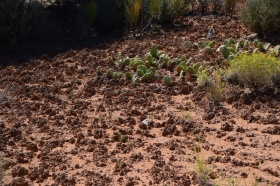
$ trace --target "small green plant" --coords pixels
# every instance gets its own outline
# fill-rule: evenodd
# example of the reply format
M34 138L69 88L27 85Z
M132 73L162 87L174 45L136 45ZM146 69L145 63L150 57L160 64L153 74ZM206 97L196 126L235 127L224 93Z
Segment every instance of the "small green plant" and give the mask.
M275 47L273 52L274 52L276 56L279 56L280 54L280 45L279 45Z
M193 48L201 49L206 45L201 41L200 41L196 43L193 43Z
M140 82L146 82L150 80L154 77L156 69L153 67L152 67L148 69L145 65L141 65L141 67L140 65L136 71L137 75L141 78L139 78Z
M228 179L228 181L227 185L230 186L239 186L241 181L241 179L238 179L231 177Z
M208 84L210 85L206 86L206 94L207 98L211 101L213 101L214 104L217 105L224 99L225 93L225 88L226 84L220 80L213 80Z
M120 72L117 72L112 69L108 69L110 70L107 70L106 75L105 73L106 78L111 79L119 79L124 75Z
M130 65L129 65L132 70L137 70L138 67L142 65L145 65L145 63L141 58L137 57L136 57L132 59L131 60Z
M219 47L217 51L217 52L221 52L224 58L227 59L229 58L231 53L229 49L227 48L229 47L227 47L223 45Z
M280 1L278 0L248 0L245 6L241 9L240 14L241 20L252 30L260 35L266 36L279 34L280 30L280 26L279 28L280 22Z
M163 84L167 86L168 87L174 86L176 83L171 81L170 77L166 76L164 76L163 79Z
M125 69L125 67L129 66L130 62L131 64L131 59L127 57L128 58L124 58L120 55L118 55L117 60L113 61L115 60L110 56L108 58L108 62L111 64L115 65L118 69L123 69L121 70Z
M188 49L191 49L193 46L192 42L190 41L185 41L184 44Z
M101 76L103 76L102 67L100 66L99 65L96 69L96 75L100 77Z
M214 42L216 41L210 41L202 42L204 41L200 41L196 43L194 43L192 44L192 48L199 49L200 51L204 51L206 55L207 54L210 54L215 50L213 49L216 43ZM191 43L187 41L188 42L185 42L186 47L189 48L191 47Z
M265 44L257 40L256 39L253 43L256 48L255 47L254 52L259 52L257 51L264 52L268 51L269 47L270 49L271 44L269 43Z
M152 45L150 52L151 56L154 58L158 58L158 50L156 45Z
M156 67L158 66L158 64L156 60L154 59L151 53L147 53L145 56L145 62L146 66L151 67L151 66Z
M213 101L214 104L217 105L224 99L225 93L226 83L222 81L222 77L224 72L222 69L220 69L213 71L211 75L208 69L204 69L204 70L199 71L197 79L198 85L205 88L207 98L211 101Z
M242 54L234 58L229 64L229 68L227 73L228 75L236 73L238 78L238 81L244 85L245 86L251 88L260 89L271 85L272 81L272 78L275 73L279 72L280 62L274 57L268 54L258 53L254 53L252 54Z
M210 175L212 172L207 166L205 162L205 159L201 156L199 152L196 152L196 168L195 170L198 176L200 181L202 184L206 184L210 182Z
M207 165L207 164L201 154L201 143L203 143L205 139L202 133L200 133L195 140L198 141L198 145L194 144L195 145L194 149L195 157L196 157L195 164L195 171L199 179L200 185L215 185L211 180L211 178L210 177L213 172Z
M202 67L201 63L197 62L199 63L195 63L187 67L186 70L187 75L191 76L189 77L197 78L198 74L198 73Z
M131 73L129 72L127 72L125 73L126 79L131 80L133 79L133 77Z
M175 69L177 73L178 74L182 72L182 71L185 72L186 72L188 66L192 60L194 58L189 58L187 61L186 55L183 55L180 59L178 58L173 59L173 62L178 65L175 67Z
M120 170L124 169L126 167L126 163L120 160L119 159L116 163L116 168Z
M206 87L211 83L210 74L208 70L207 69L203 69L205 70L202 70L198 72L197 81L199 86Z
M182 110L182 117L185 121L189 122L193 122L194 120L193 116L191 114L189 111Z

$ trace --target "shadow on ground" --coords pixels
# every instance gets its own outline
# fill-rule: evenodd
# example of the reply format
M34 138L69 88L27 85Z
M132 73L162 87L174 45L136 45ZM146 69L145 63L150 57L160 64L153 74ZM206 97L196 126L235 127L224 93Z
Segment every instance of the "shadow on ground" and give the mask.
M16 46L12 47L0 45L0 66L17 65L28 62L34 59L41 57L47 58L51 58L57 54L66 52L70 50L78 50L86 48L90 48L92 49L97 48L101 49L106 47L106 45L123 38L123 32L120 30L108 33L104 33L97 35L89 37L83 38L69 34L62 34L51 37L44 37L38 38L40 37L29 38L25 41L20 43Z

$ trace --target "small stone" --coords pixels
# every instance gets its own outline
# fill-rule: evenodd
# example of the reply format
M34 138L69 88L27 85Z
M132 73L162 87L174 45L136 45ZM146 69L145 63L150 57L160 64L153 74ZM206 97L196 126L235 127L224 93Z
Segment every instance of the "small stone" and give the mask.
M241 175L243 178L247 178L248 176L248 174L244 172L242 172Z
M208 121L212 120L215 116L215 113L211 112L207 112L203 117L204 120Z
M153 123L153 120L149 118L146 119L141 122L142 125L149 126Z
M32 152L37 152L38 150L37 145L33 143L28 143L26 146L27 150L34 151Z
M221 130L226 131L232 131L233 129L233 125L232 125L227 122L223 124L221 128Z

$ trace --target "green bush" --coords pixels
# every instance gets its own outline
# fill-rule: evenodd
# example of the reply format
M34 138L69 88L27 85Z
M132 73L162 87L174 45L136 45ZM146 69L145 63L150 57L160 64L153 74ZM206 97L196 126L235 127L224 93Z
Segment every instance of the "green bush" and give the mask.
M223 13L231 16L235 8L238 1L239 0L185 0L187 7L188 8L192 7L190 8L194 9L194 7L197 7L197 11L198 11L202 14L208 13L211 12L215 14L219 13Z
M21 0L5 0L1 2L0 11L0 43L11 45L15 45L20 41L26 39L30 34L41 33L45 30L42 28L45 26L47 21L49 21L49 15L39 3L26 3Z
M201 71L200 72L199 70L197 79L198 85L205 88L207 98L215 104L218 105L224 98L226 90L227 84L221 80L224 73L224 69L223 71L222 69L216 70L210 74L208 70L206 69Z
M279 73L280 63L280 61L276 58L268 54L258 53L255 53L251 54L242 54L236 57L231 61L230 62L228 72L228 76L232 76L231 75L236 73L238 81L246 87L258 89L264 88L264 87L272 85L275 74Z
M278 0L248 0L248 1L245 6L241 9L240 14L241 20L251 29L261 35L267 36L272 35L280 34L280 1Z
M176 18L184 14L185 8L185 1L183 0L162 0L158 7L157 17L160 23L165 23L173 21Z

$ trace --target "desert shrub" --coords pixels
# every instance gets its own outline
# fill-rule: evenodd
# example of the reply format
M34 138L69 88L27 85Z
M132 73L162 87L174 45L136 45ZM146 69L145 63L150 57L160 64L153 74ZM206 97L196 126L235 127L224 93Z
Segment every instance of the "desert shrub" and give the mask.
M198 74L197 81L199 86L204 87L206 92L206 97L216 105L217 105L223 100L225 96L226 88L227 84L223 81L222 82L222 77L224 73L224 69L223 71L222 69L216 70L210 74L208 70L207 69L205 70L199 71Z
M229 68L227 74L229 76L233 75L231 74L236 74L237 76L238 81L246 87L258 89L261 89L267 86L273 85L272 84L273 76L278 73L279 73L280 64L279 60L272 56L268 54L258 53L254 53L252 54L242 54L236 57L231 61L230 60Z
M237 3L240 0L185 0L186 3L189 8L191 6L192 8L197 7L197 9L201 14L205 14L211 12L216 14L217 13L223 13L227 15L232 15Z
M142 0L128 0L128 3L125 8L126 18L127 27L132 28L136 27L136 25L139 20L141 12L142 4Z
M185 10L185 1L183 0L162 0L158 6L157 17L160 23L165 23L173 21L176 18L182 15L184 15L183 14Z
M152 23L157 23L162 24L171 22L176 18L184 14L185 12L185 0L143 0L142 9L142 23L146 23L146 27L148 24L148 26Z
M36 34L44 32L44 28L49 20L49 15L39 3L26 3L21 0L5 0L1 2L0 11L0 43L12 45L16 44L20 41L25 39L31 34Z
M80 15L77 21L76 22L77 29L79 34L83 35L87 35L96 18L98 7L97 8L97 3L93 2L89 2L84 6L82 6L80 13Z
M157 15L159 11L161 6L161 2L163 1L160 0L150 0L149 3L150 13L152 17L156 16Z
M198 71L197 81L199 86L206 87L211 83L211 79L209 71L206 69L207 70Z
M241 20L251 29L261 35L265 36L279 34L280 32L280 1L278 0L248 0L245 6L241 9L240 14Z

